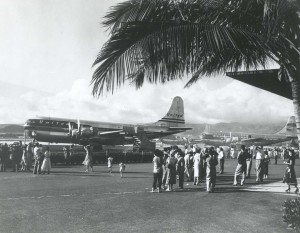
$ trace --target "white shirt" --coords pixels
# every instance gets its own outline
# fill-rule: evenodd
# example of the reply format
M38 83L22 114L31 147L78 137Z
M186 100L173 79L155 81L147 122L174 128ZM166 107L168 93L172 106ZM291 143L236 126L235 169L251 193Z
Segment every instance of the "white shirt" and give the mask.
M113 159L114 158L110 157L108 159L108 166L109 168L112 167L112 163Z
M264 159L265 158L265 154L263 150L259 149L257 150L256 151L256 158L257 160Z
M162 164L161 165L161 160L158 156L154 156L153 161L154 166L153 167L153 173L160 173L162 168L161 166Z
M34 147L34 158L38 158L40 155L40 148L38 147Z
M189 162L189 158L190 160L189 156L190 158L189 154L186 154L184 158L186 168L187 166L188 168Z
M193 160L194 162L194 166L196 164L200 164L200 162L201 158L200 153L196 153L194 156Z
M220 151L218 155L218 159L223 159L224 158L224 154L223 151Z

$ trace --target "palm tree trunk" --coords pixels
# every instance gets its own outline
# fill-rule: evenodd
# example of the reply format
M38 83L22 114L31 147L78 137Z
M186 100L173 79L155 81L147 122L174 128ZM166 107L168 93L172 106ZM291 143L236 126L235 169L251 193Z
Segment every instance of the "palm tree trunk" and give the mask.
M297 133L299 149L300 149L300 83L298 79L294 79L291 83L292 94L293 98L293 102L295 117L296 121Z

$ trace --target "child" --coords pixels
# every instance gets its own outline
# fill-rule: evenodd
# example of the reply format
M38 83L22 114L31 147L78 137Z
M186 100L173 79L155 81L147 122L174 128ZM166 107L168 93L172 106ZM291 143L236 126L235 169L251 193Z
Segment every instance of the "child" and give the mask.
M120 174L122 178L123 176L123 172L125 172L125 170L126 164L122 162L121 161L119 165L120 169Z
M50 174L51 164L51 159L50 161L51 153L49 147L46 147L46 150L44 154L44 159L41 167L41 171L42 171L44 175L47 170L47 174Z

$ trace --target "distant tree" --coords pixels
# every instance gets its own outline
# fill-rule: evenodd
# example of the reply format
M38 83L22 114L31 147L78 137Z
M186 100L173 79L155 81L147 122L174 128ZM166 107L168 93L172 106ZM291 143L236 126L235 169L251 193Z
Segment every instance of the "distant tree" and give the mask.
M185 86L190 86L202 77L216 75L229 71L237 71L241 69L256 69L275 62L280 66L278 78L287 80L291 86L298 133L298 140L300 140L300 35L300 1L294 0L133 0L122 2L111 8L111 11L107 13L103 24L110 29L111 36L103 47L94 63L96 67L92 80L93 88L93 95L98 96L105 90L113 92L116 88L121 86L127 80L135 84L137 88L141 87L145 81L152 83L165 83L171 80L180 79L186 76L191 77Z

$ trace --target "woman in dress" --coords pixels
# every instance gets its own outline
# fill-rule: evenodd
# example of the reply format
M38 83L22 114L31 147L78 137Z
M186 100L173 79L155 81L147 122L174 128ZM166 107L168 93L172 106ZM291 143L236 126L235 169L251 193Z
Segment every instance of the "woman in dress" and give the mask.
M296 193L300 192L299 191L297 184L297 181L294 167L295 163L295 156L294 151L290 150L288 152L288 160L283 163L288 165L285 172L284 181L288 185L288 189L284 191L289 192L290 190L290 185L294 185L296 189L295 192Z
M194 185L199 185L200 181L199 176L200 178L201 170L201 161L200 148L196 148L196 153L195 153L193 158L194 168Z
M108 171L111 175L112 171L113 161L113 157L111 156L108 157L108 163L107 161L108 167L109 170Z
M176 167L177 159L175 157L175 152L173 151L170 155L166 162L167 172L167 177L166 184L168 187L166 191L172 191L173 189L173 184L176 184Z
M84 160L82 164L83 164L87 167L86 168L85 172L89 172L89 168L91 168L91 171L93 171L92 160L92 151L89 145L85 146L84 147L84 148L86 152L85 160Z
M20 162L21 167L21 171L26 171L27 169L27 151L26 149L27 145L25 144L22 149L23 152L22 157L21 164Z
M41 167L41 171L42 171L44 175L47 170L47 174L49 174L51 169L51 159L50 161L51 153L49 147L46 147L46 152L45 150L43 162Z

